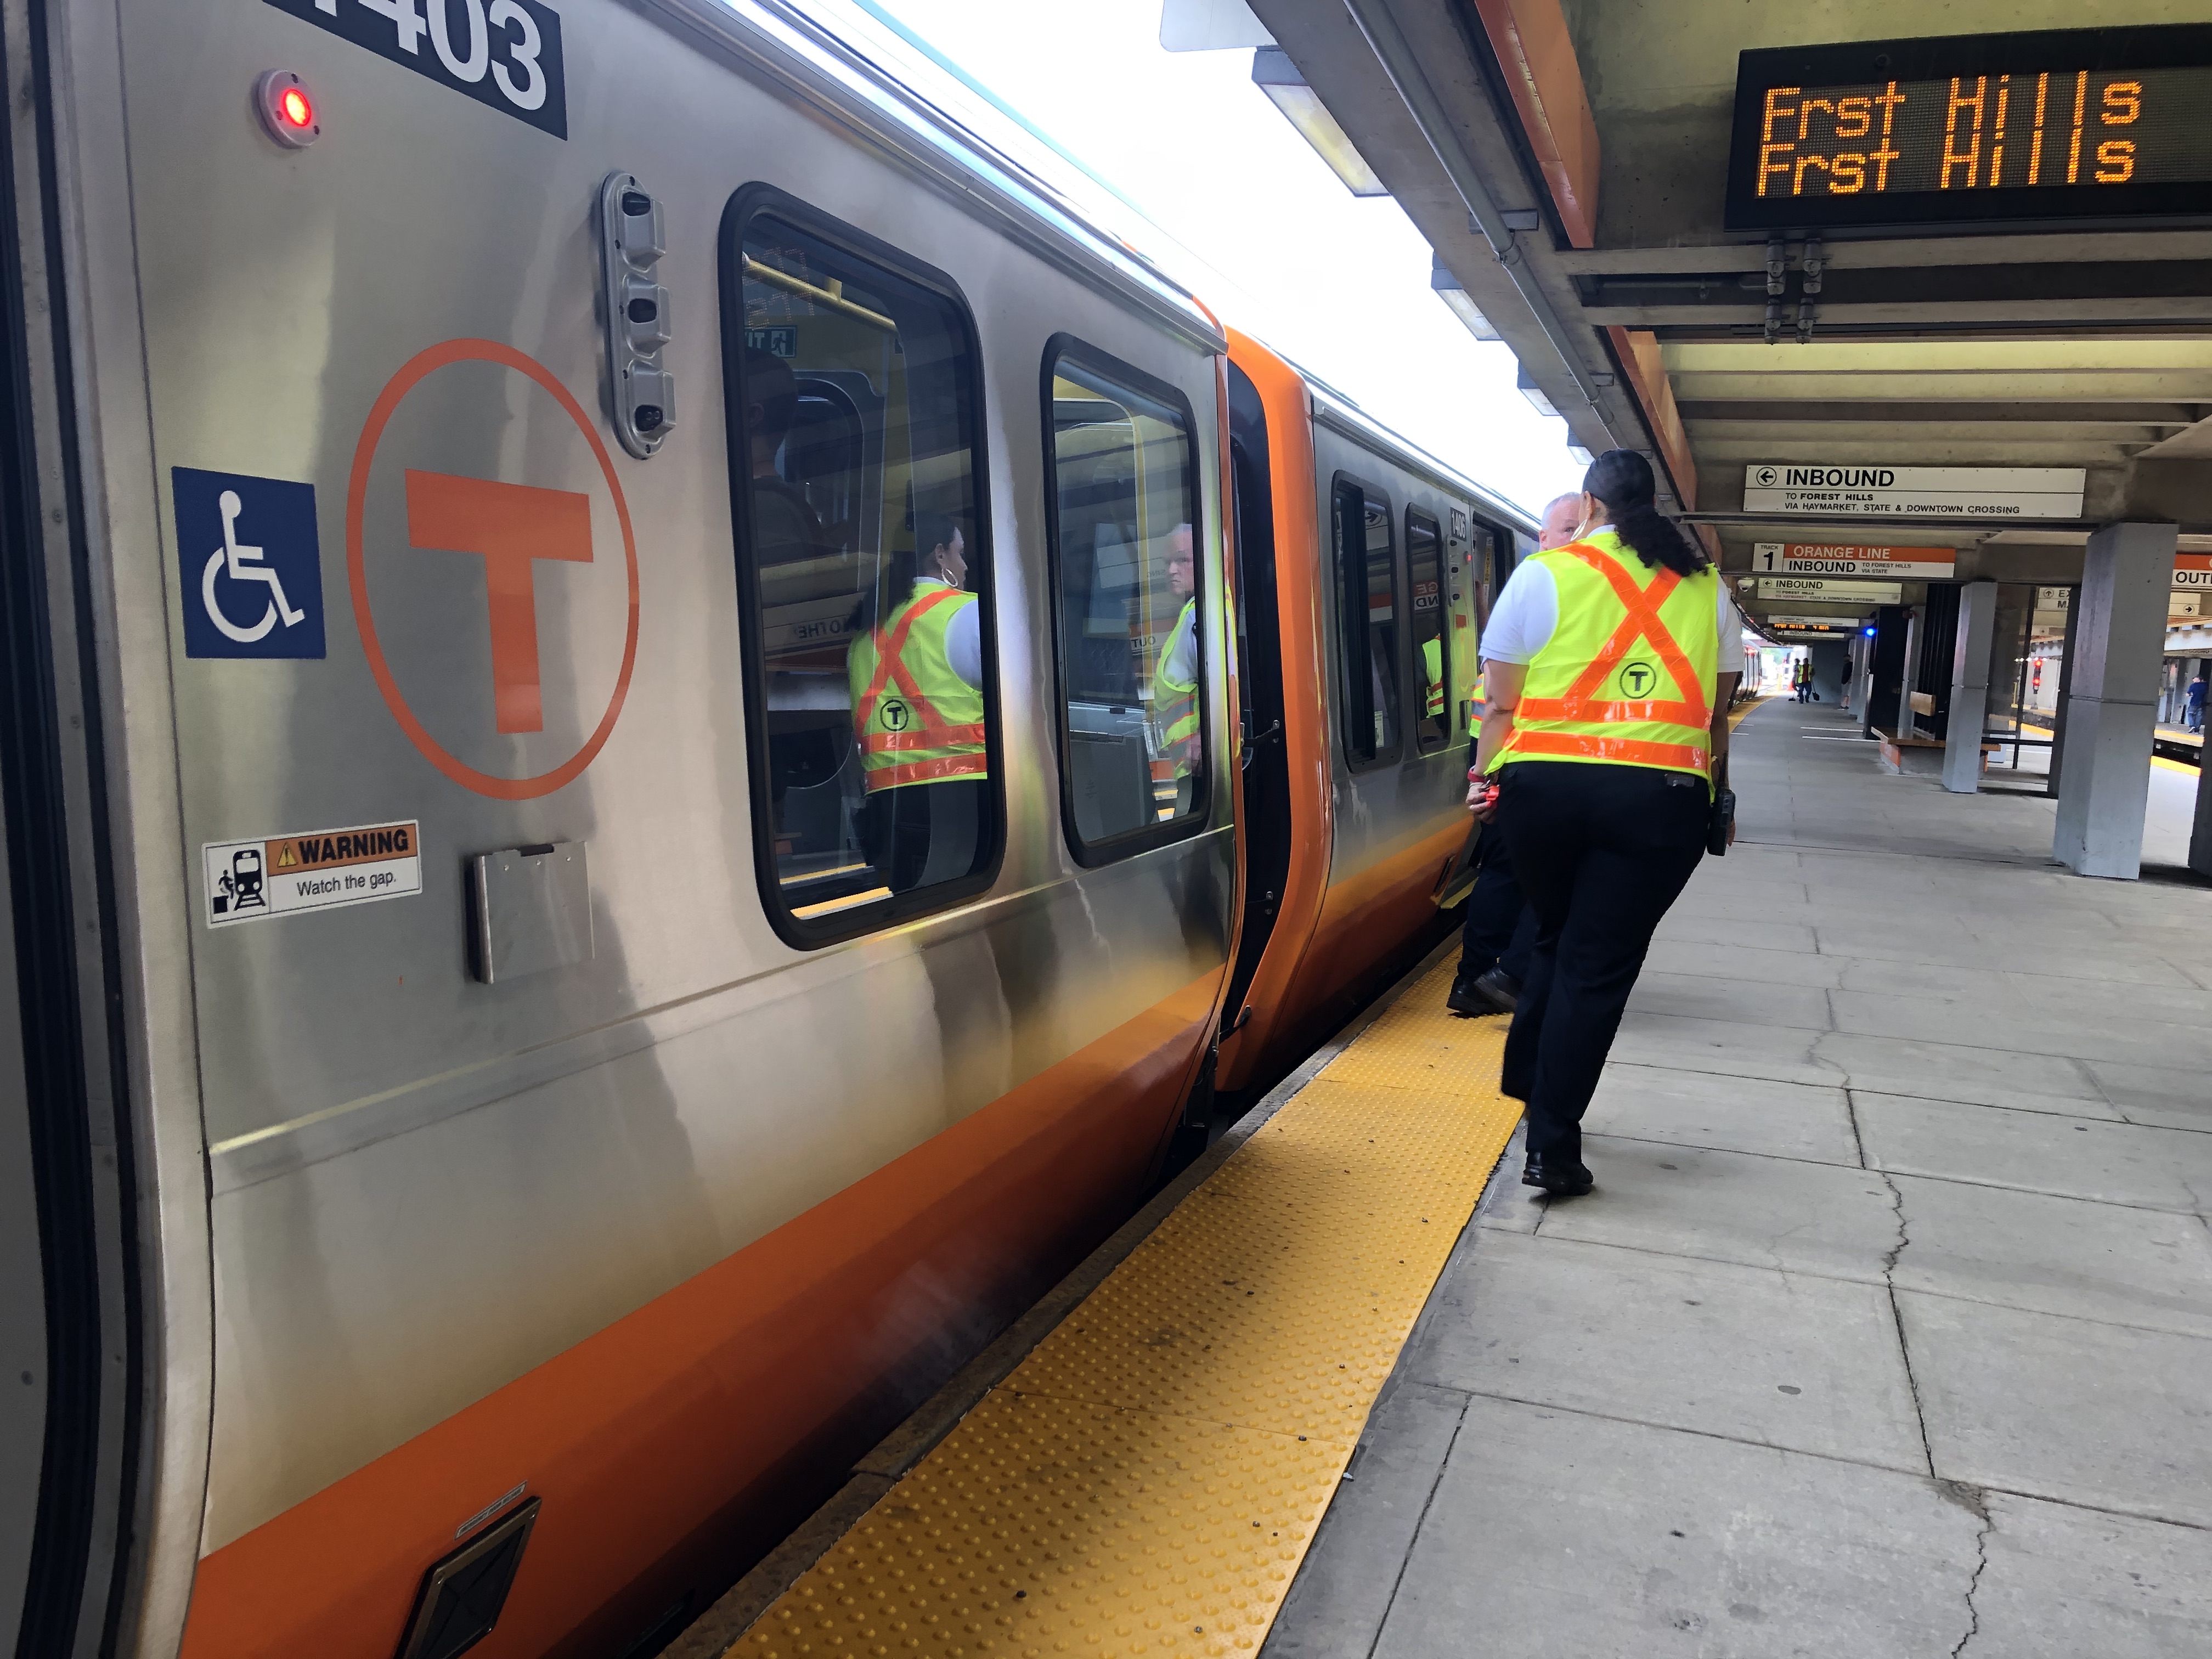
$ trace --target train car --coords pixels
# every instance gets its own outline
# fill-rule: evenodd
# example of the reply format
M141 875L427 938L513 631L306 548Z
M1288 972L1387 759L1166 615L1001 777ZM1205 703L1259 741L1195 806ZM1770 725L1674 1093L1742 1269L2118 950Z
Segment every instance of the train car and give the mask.
M210 9L139 0L0 0L8 130L0 785L9 878L0 1044L0 1607L25 1655L359 1659L650 1655L788 1527L872 1443L1133 1208L1211 1077L1247 1085L1417 927L1455 817L1470 667L1461 636L1496 504L1250 343L1045 190L777 0L283 0ZM1239 837L1265 827L1267 885L1252 894Z
M1241 682L1245 729L1246 908L1213 1082L1231 1110L1277 1079L1318 1030L1334 1029L1429 927L1470 831L1463 800L1480 671L1476 644L1491 602L1517 560L1535 548L1530 515L1385 428L1348 399L1232 328L1228 378L1239 585Z

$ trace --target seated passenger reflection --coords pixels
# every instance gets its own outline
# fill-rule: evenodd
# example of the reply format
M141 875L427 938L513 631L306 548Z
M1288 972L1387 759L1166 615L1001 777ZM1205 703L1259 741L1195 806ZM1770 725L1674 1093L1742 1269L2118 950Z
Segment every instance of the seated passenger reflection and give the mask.
M799 399L794 374L786 361L763 349L748 346L744 358L745 423L750 454L752 507L757 561L763 567L813 557L823 541L819 523L803 491L781 477L777 458L798 418Z
M1179 817L1191 809L1201 737L1198 692L1200 659L1196 628L1194 546L1191 525L1177 524L1166 539L1165 571L1170 599L1182 600L1181 608L1161 645L1153 683L1153 711L1161 759L1176 787L1175 812Z
M887 609L878 615L872 594L855 616L848 664L855 732L862 757L867 854L894 894L957 877L973 867L988 769L979 609L975 594L964 591L965 544L960 528L945 514L920 514L915 526L916 553L893 553L882 596Z

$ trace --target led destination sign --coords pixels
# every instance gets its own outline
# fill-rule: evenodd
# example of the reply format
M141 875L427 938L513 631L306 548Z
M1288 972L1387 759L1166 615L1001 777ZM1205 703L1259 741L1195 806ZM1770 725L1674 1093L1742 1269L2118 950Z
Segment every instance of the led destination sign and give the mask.
M2212 27L2181 25L1888 41L1746 52L1740 56L1726 220L1732 228L1813 228L1829 225L2184 215L2212 211Z

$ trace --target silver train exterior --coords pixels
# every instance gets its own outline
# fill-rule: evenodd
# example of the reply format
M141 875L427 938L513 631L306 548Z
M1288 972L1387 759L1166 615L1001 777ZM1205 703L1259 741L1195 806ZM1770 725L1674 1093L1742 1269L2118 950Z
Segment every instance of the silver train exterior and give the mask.
M1408 929L1361 918L1361 876L1455 841L1463 707L1447 744L1356 775L1331 737L1328 555L1311 524L1243 550L1315 643L1274 666L1285 732L1278 824L1333 847L1310 915L1241 957L1240 727L1228 339L1203 307L791 9L707 0L276 0L196 8L146 0L0 0L10 81L7 444L0 446L9 985L0 988L0 1239L9 1404L0 1421L0 1608L37 1654L390 1656L415 1637L439 1565L498 1531L520 1564L484 1656L644 1652L763 1548L877 1436L1125 1215L1158 1170L1230 1024L1296 1040L1261 994L1326 1005L1350 963L1306 964L1329 928L1388 945ZM747 201L879 268L946 315L968 388L969 545L982 591L990 779L975 866L940 897L847 893L805 917L777 895L786 848L742 500L752 331L733 299ZM1050 354L1069 338L1187 427L1203 714L1188 813L1103 852L1075 831L1055 571ZM1277 502L1351 468L1526 536L1526 521L1322 393L1273 433ZM659 215L646 274L668 330L623 330L607 216L634 193ZM878 551L927 483L910 467L907 498L872 504Z

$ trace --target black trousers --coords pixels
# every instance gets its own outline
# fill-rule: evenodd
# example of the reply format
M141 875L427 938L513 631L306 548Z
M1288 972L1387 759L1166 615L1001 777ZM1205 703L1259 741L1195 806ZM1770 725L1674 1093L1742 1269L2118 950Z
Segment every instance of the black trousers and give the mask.
M862 840L865 851L893 894L903 893L926 883L951 878L972 868L986 784L981 780L957 779L897 787L870 794L863 807Z
M1498 966L1517 982L1526 981L1536 933L1535 914L1525 901L1505 839L1495 823L1484 827L1478 845L1476 881L1468 897L1462 938L1462 952L1455 977L1470 981Z
M1704 850L1710 809L1709 788L1692 775L1629 765L1521 760L1503 767L1497 819L1538 924L1534 955L1506 1042L1501 1089L1526 1104L1528 1153L1563 1162L1579 1159L1582 1123L1656 926L1692 875Z

